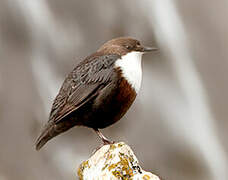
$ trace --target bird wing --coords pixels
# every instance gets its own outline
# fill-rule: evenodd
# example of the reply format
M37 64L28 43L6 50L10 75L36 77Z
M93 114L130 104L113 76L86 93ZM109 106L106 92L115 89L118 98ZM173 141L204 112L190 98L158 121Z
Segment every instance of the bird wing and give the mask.
M106 55L100 56L92 55L87 58L83 61L68 75L63 84L61 88L59 93L54 101L50 115L49 121L53 121L58 124L62 119L74 111L75 111L87 102L98 95L101 90L111 82L111 76L114 71L113 70L114 62L121 57L118 55Z

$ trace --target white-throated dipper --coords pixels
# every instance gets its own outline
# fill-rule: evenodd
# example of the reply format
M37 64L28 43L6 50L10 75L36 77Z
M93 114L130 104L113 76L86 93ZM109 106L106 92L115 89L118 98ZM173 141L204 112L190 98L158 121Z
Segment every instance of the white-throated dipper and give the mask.
M149 52L157 49L156 48L146 47L142 46L138 40L127 37L121 37L108 41L103 45L94 53L86 58L74 68L72 72L68 74L59 92L54 101L50 114L49 120L38 138L36 142L36 149L38 150L43 146L52 138L65 131L75 126L84 126L94 129L95 131L102 140L104 144L108 144L112 143L98 130L111 125L121 119L132 104L136 97L141 85L142 75L141 59L143 53Z

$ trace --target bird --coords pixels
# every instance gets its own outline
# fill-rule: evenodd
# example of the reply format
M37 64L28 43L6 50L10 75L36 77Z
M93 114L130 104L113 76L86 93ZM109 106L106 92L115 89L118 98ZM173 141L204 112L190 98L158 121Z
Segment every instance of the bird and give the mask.
M43 129L37 139L35 145L36 150L40 150L49 140L62 133L76 126L83 126L93 129L104 144L110 144L114 143L102 134L100 130L109 126L120 120L130 107L131 106L140 90L142 78L142 67L141 63L142 55L145 53L158 50L154 47L148 47L141 45L140 41L130 37L117 37L119 38L112 39L103 44L98 50L87 57L76 66L66 77L52 105L48 122L44 125Z

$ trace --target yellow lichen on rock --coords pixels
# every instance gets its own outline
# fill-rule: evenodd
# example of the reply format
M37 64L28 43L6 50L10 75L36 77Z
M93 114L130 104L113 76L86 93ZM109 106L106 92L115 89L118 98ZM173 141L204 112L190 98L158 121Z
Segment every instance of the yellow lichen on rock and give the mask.
M136 157L133 152L129 146L122 142L110 145L106 145L101 148L91 157L86 161L83 162L80 166L78 170L78 175L80 180L106 180L104 179L113 180L141 180L139 179L146 180L159 180L159 178L151 173L149 172L144 171L140 166Z
M83 180L83 172L85 168L89 168L88 160L87 160L82 163L80 165L78 169L77 175L78 174L80 180Z

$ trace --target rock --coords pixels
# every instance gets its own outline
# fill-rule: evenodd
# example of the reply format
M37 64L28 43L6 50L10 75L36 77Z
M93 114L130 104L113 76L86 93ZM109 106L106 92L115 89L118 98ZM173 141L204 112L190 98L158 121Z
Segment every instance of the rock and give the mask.
M78 169L78 175L80 180L120 180L118 179L125 180L160 180L157 176L152 174L152 173L144 171L140 166L136 157L133 152L129 146L122 142L118 143L117 143L110 145L106 145L101 148L91 157L87 160L82 163Z

